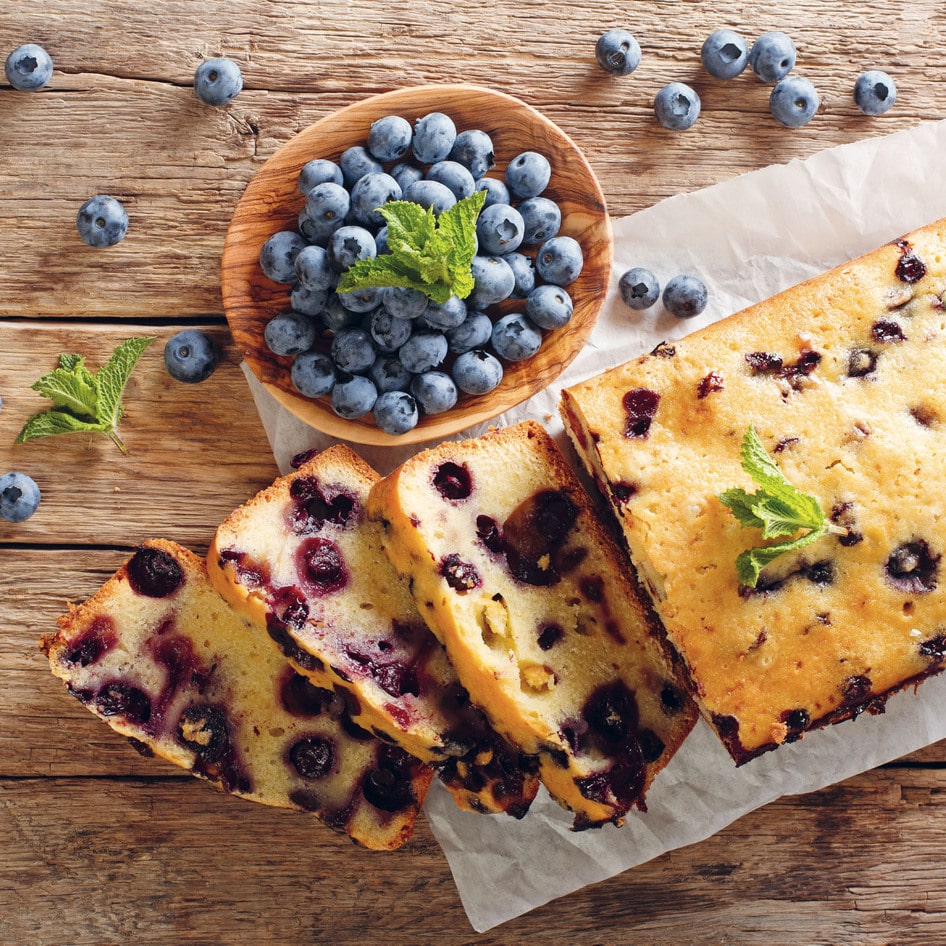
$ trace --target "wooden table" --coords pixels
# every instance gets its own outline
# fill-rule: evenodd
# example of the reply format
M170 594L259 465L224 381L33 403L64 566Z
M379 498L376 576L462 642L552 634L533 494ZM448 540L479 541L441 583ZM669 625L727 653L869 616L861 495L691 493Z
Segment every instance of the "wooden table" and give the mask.
M44 491L40 510L25 524L0 526L0 944L413 943L861 944L946 942L946 782L943 744L820 792L770 804L701 844L679 850L477 937L464 915L444 857L423 819L410 846L387 856L359 850L301 815L272 811L230 798L168 766L143 759L65 693L36 646L66 607L92 593L142 539L165 535L202 552L219 520L276 475L275 465L222 316L218 272L223 236L236 200L260 164L288 137L338 107L383 90L428 82L472 81L515 94L541 109L579 142L599 175L615 218L755 168L943 117L944 9L932 0L795 0L783 4L720 0L709 12L684 2L467 4L430 0L378 5L366 0L165 0L154 5L112 0L4 4L0 19L3 53L28 40L45 45L57 65L50 87L35 95L0 88L0 433L0 472L18 468L33 475ZM97 367L120 340L139 333L157 335L128 385L123 433L131 452L123 457L107 439L75 436L13 446L22 422L45 404L29 387L64 352L81 352ZM792 34L799 48L798 72L810 77L822 93L823 110L809 126L789 132L767 115L767 88L747 74L729 84L710 80L698 65L701 40L722 25L752 36L775 27ZM174 384L163 372L162 344L185 325L207 328L223 349L222 365L201 385ZM76 237L73 218L81 201L99 191L123 198L132 219L127 239L113 249L91 252ZM198 60L220 53L242 64L247 87L228 110L201 106L190 87ZM669 80L691 81L704 98L697 128L675 136L656 125L650 107L655 90ZM600 31L626 25L642 40L644 62L631 78L609 79L594 65L593 44ZM887 69L898 81L899 101L887 116L869 121L854 110L849 92L858 73L869 66Z

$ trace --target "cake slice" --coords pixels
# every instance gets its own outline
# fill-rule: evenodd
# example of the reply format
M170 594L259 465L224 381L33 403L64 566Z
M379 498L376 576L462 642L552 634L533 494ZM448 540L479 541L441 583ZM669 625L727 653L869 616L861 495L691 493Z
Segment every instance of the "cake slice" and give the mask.
M563 391L561 410L569 436L617 517L633 561L685 666L701 710L738 764L802 736L806 731L868 712L881 712L890 694L942 670L946 646L946 585L942 583L946 530L943 501L946 485L946 222L942 220L653 352ZM798 490L817 499L829 528L766 539L759 528L742 525L719 497L729 489L758 490L741 462L741 443L751 427L780 474ZM754 548L797 539L809 544L785 551L763 566L756 582L737 573L737 558Z
M296 669L318 685L345 693L353 719L360 725L432 765L461 808L481 812L505 812L522 818L539 788L534 763L500 737L471 703L444 651L418 613L406 583L401 581L382 551L380 526L366 520L365 503L378 474L348 447L338 444L320 453L299 458L297 468L236 510L218 529L206 559L210 577L221 594L256 627L269 635Z
M589 499L551 438L538 423L528 422L471 440L445 443L413 457L371 489L368 514L384 527L385 552L409 583L421 612L444 645L463 685L498 730L525 752L538 756L540 777L552 796L575 814L576 829L621 822L632 807L644 808L647 788L692 728L696 714L666 653L655 621L641 602L623 554L599 522Z
M311 812L325 823L369 849L396 849L409 839L432 776L431 769L396 747L382 743L352 722L341 700L297 674L268 642L255 636L209 584L202 559L170 541L147 541L94 596L59 619L59 630L40 642L54 673L84 705L146 754L155 754L211 782L228 793L265 804Z

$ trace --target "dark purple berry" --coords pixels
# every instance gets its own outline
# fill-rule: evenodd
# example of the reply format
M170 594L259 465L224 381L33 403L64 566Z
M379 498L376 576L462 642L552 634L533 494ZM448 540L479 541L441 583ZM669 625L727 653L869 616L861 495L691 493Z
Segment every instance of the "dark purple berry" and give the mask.
M938 563L941 555L933 553L926 541L919 539L901 545L892 552L887 561L885 568L886 579L899 590L909 594L921 594L935 590L937 583Z
M624 436L630 438L645 438L648 433L659 404L660 394L648 389L640 388L629 391L624 395L623 404L626 414L626 418Z
M466 499L471 495L473 487L471 474L468 467L448 461L440 465L435 471L432 484L445 499L456 501Z
M445 557L440 567L440 571L450 587L460 593L466 592L480 586L482 582L480 575L474 565L461 559L457 553L451 553Z
M302 541L296 552L296 566L300 581L305 591L311 595L320 596L334 593L342 589L348 583L348 575L339 546L331 540L321 537L313 537Z
M104 716L109 717L119 715L124 717L130 722L142 724L148 722L151 716L152 705L149 697L139 688L126 682L116 681L105 684L99 691L95 700L95 708Z
M95 618L87 630L74 640L63 653L63 662L71 666L85 667L95 663L117 644L117 638L112 619L104 614Z
M335 747L333 741L323 736L310 736L299 740L292 745L289 751L289 759L299 776L308 779L322 779L331 772L335 765Z
M137 593L150 598L162 598L170 596L180 587L184 579L184 573L179 563L167 551L149 546L141 546L127 563L127 572L130 585Z
M211 764L220 761L231 748L230 729L225 711L221 707L210 705L190 704L182 713L177 726L177 738L185 746L193 751L204 764Z

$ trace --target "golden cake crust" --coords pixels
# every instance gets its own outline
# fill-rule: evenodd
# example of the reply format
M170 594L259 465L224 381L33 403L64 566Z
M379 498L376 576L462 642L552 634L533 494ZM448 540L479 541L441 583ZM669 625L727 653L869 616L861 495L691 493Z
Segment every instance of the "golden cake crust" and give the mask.
M644 356L563 391L561 411L569 437L616 514L634 564L688 670L698 703L738 763L803 734L809 728L882 708L888 694L941 669L945 649L946 591L940 580L940 557L946 545L942 515L946 424L946 258L946 222L940 221ZM817 497L828 516L847 535L827 534L812 545L779 558L766 567L755 590L741 585L734 568L737 555L761 541L759 531L742 527L717 497L730 487L757 488L740 466L740 443L751 426L791 484Z

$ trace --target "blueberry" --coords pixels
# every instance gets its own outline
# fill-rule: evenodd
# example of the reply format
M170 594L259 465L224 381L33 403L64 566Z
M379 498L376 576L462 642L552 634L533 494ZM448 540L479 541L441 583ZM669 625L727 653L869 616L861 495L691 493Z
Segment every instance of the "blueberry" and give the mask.
M41 495L40 490L35 481L27 474L17 471L13 471L0 476L0 517L11 523L18 523L26 520L34 514L40 501Z
M275 282L283 284L291 284L296 280L295 259L306 245L306 241L295 231L278 231L266 240L260 250L259 259L260 265L265 276Z
M35 91L45 86L50 80L53 70L52 60L44 48L36 44L29 43L20 46L10 53L5 62L5 73L7 80L13 88L22 91Z
M525 230L523 218L517 209L507 204L494 204L482 210L477 220L476 231L480 253L487 255L500 255L516 250L522 242Z
M359 327L344 328L336 334L331 345L331 357L336 366L342 371L351 374L359 374L368 371L373 364L377 354L369 332Z
M781 31L772 31L761 34L753 43L749 56L749 64L755 74L763 81L769 83L777 82L788 74L794 66L796 58L796 49L790 37Z
M710 34L704 42L701 51L701 61L704 67L713 77L721 79L731 79L742 73L748 64L749 54L748 45L741 35L730 29L719 29Z
M377 254L376 244L371 233L363 227L347 225L341 227L332 234L327 247L330 259L335 267L341 271L345 271L357 261L368 258L374 258Z
M403 199L418 204L426 209L431 208L437 216L452 206L456 203L456 197L450 189L440 182L421 179L409 185L403 192Z
M412 375L406 370L397 357L379 355L367 373L380 393L397 390L404 391L408 389Z
M342 306L351 312L362 314L367 313L379 308L381 296L383 291L380 287L367 287L345 293L337 293L337 299Z
M377 391L373 383L369 378L362 375L344 375L336 380L331 392L331 407L336 414L346 419L356 419L366 414L372 410L378 397Z
M480 130L473 129L464 131L458 134L449 154L449 158L463 164L471 173L476 181L483 176L495 165L495 158L492 140L486 133Z
M120 242L126 234L129 222L127 213L121 202L115 198L107 195L96 195L85 201L77 213L76 224L79 235L84 242L90 246L100 248L112 246Z
M207 379L216 368L218 357L216 348L211 338L199 329L187 329L176 334L165 344L164 359L167 372L175 380L187 383L198 383Z
M475 349L461 354L455 361L452 368L452 376L458 388L465 393L472 395L483 395L494 389L501 381L504 373L501 362L493 355L480 349Z
M508 188L505 183L497 178L484 176L477 180L475 186L475 191L486 191L486 197L484 207L494 204L507 204L511 203L511 195Z
M430 300L425 310L423 317L427 325L433 328L443 330L455 328L465 320L467 313L467 304L454 294L441 304Z
M303 211L300 217L300 228L309 241L323 246L327 244L332 234L346 223L351 204L350 194L344 186L331 182L323 182L312 188L307 195Z
M400 199L402 195L401 187L391 175L381 172L369 172L355 183L351 191L351 209L356 222L367 228L380 228L386 222L377 209L387 202Z
M481 348L489 343L492 332L492 321L485 313L477 311L470 311L462 324L446 332L449 351L458 354L464 353L476 348Z
M369 326L369 332L379 350L391 354L397 351L410 336L413 330L412 321L396 318L381 306L371 316Z
M367 141L367 150L371 156L382 162L398 161L411 148L412 136L412 130L409 122L400 116L390 115L377 120L370 125Z
M577 278L583 266L583 255L580 244L573 238L566 236L556 236L542 245L535 256L536 273L546 282L561 286L568 285Z
M264 342L272 353L282 356L293 356L309 350L315 343L318 333L317 324L312 318L297 312L289 311L277 315L267 323L264 329Z
M306 397L319 397L330 393L334 385L336 376L334 366L330 358L325 353L311 351L302 353L295 358L292 365L290 375L292 383L297 390Z
M305 196L317 185L323 183L332 183L343 186L344 180L341 168L333 161L322 158L317 158L306 163L300 172L298 180L298 189Z
M377 253L377 255L385 255L390 252L388 244L388 228L386 224L378 230L374 235Z
M853 96L856 107L864 114L868 116L878 116L889 110L896 101L897 94L895 82L887 73L877 70L871 70L863 73L858 77L854 85Z
M475 189L476 184L470 171L463 165L451 160L444 160L431 165L426 174L426 179L439 182L448 188L457 200L471 196Z
M467 307L479 310L502 301L511 295L516 285L515 275L511 267L506 261L504 257L475 255L471 263L471 274L474 280L474 288L466 299Z
M688 129L693 126L700 114L701 104L698 94L688 85L677 82L670 82L658 91L654 101L654 111L658 121L663 127L673 131L680 131Z
M660 289L658 280L650 270L642 267L634 267L624 272L620 277L618 287L623 302L629 307L636 310L646 309L654 305L660 296Z
M442 413L450 409L455 405L458 398L458 392L457 387L450 375L443 372L430 370L416 375L411 382L410 391L425 414L431 415Z
M204 103L213 106L224 106L229 104L243 88L243 78L239 65L232 60L225 58L211 58L200 63L195 71L194 80L194 89L197 96Z
M523 200L517 207L524 223L523 245L537 245L557 235L561 225L561 211L558 205L551 199L539 196Z
M420 290L403 287L386 287L382 295L382 306L395 318L411 320L423 315L429 300Z
M418 406L414 397L405 391L393 390L380 394L374 406L374 416L377 426L386 433L393 435L399 435L407 432L417 425L419 418Z
M539 350L542 340L542 333L535 324L522 313L511 313L497 320L493 328L491 342L493 349L499 357L512 362L522 361L532 356Z
M708 293L705 284L697 278L689 275L678 275L668 281L663 292L663 305L674 316L681 319L694 317L698 315L705 309L708 299Z
M419 374L434 369L444 361L448 351L448 344L445 335L440 332L416 332L401 346L398 355L402 363L407 370L415 374Z
M514 289L511 294L512 298L525 299L535 286L536 276L532 258L519 252L504 254L503 258L512 269L515 279Z
M595 49L595 55L598 65L606 72L612 75L621 76L629 74L635 70L641 61L641 50L638 42L632 34L622 29L612 29L601 35L596 42Z
M297 281L305 288L311 290L331 290L338 281L338 274L332 265L330 258L325 248L317 245L309 245L302 248L297 254L294 261L294 270Z
M799 127L810 121L816 113L820 104L818 93L808 80L799 76L789 76L779 81L774 87L770 96L770 112L777 121L788 127Z
M438 112L432 112L415 121L413 144L413 153L416 159L423 164L433 164L448 157L455 141L457 135L455 123L448 115Z
M558 286L550 284L537 286L526 299L525 307L526 315L539 327L548 330L556 329L565 326L570 320L573 313L573 302L566 290Z
M360 315L343 306L337 294L332 293L329 297L321 314L322 321L326 329L336 333L342 329L358 324L361 319Z
M381 162L372 157L365 147L360 145L353 145L344 151L341 155L338 162L343 174L345 187L351 188L362 176L368 173L383 171L383 166Z
M548 185L551 177L551 168L548 159L543 155L534 151L526 151L513 158L508 165L505 174L505 181L511 193L519 198L527 199L536 197L543 192Z

